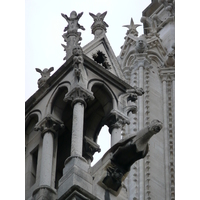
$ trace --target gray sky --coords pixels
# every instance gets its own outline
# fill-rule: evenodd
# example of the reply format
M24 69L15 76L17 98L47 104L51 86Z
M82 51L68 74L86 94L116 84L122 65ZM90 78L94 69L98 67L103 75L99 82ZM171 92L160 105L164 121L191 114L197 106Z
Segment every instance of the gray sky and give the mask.
M142 11L150 4L151 0L125 0L121 1L107 0L76 0L73 4L66 0L61 0L57 1L53 0L40 0L28 1L25 1L25 101L38 90L37 81L40 77L39 73L35 71L35 68L39 68L43 70L45 68L54 67L54 70L51 75L64 63L63 59L65 54L61 43L65 44L64 40L62 37L63 31L67 24L66 20L61 16L61 12L69 16L74 9L77 13L84 12L79 22L86 30L84 31L80 30L82 34L81 46L84 46L91 41L94 37L91 33L91 27L93 20L89 13L90 12L95 14L107 11L107 14L104 20L109 26L106 34L117 57L120 52L120 48L123 44L127 29L126 27L121 27L124 25L130 25L131 16L136 24L141 24L140 19L142 15ZM143 26L137 28L139 35L143 33Z

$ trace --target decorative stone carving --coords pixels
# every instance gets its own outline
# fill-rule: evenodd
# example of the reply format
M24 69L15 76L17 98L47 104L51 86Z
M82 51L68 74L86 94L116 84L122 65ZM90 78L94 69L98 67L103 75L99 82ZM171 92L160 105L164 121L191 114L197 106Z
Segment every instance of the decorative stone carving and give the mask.
M147 155L148 151L148 142L153 135L159 132L162 128L162 123L158 120L153 120L150 124L150 125L146 127L141 130L135 135L135 133L126 136L113 146L109 149L103 157L103 159L107 155L111 153L110 163L107 165L106 169L107 173L106 176L102 177L101 181L99 183L101 186L107 189L112 193L117 196L122 186L122 183L126 177L133 163L134 163L138 160L145 157Z
M62 45L64 48L64 52L65 50L67 55L66 55L63 60L67 60L72 54L72 50L74 47L75 46L79 44L80 45L79 41L83 40L82 39L81 36L81 32L78 32L78 28L79 29L85 30L85 28L78 23L79 20L83 14L83 12L82 12L77 15L78 14L74 11L73 10L70 14L70 17L62 13L61 12L62 17L64 17L68 23L68 25L69 26L65 27L64 32L67 31L67 33L64 33L63 36L64 40L67 44L67 46L63 44Z
M106 69L111 69L111 67L109 66L111 66L108 61L106 55L102 52L98 50L97 52L92 55L93 59L99 64L103 64L101 65Z
M74 11L73 10L70 14L70 17L69 17L65 14L61 13L61 16L65 18L68 23L68 25L69 26L65 27L64 32L67 31L77 31L79 29L85 30L85 28L78 23L79 20L83 14L83 12L82 12L77 15L78 14Z
M47 115L42 121L37 124L36 125L34 128L35 131L41 131L42 135L43 136L46 132L50 132L56 134L59 130L64 128L65 127L63 123L62 122L55 119L50 115Z
M39 72L40 73L42 77L39 79L38 80L37 84L38 82L38 88L41 88L46 82L50 76L50 71L51 73L54 69L54 67L50 67L49 69L45 68L42 72L42 70L38 68L35 68L37 72Z
M148 27L144 29L148 29L149 31L148 36L159 36L158 32L157 34L158 30L158 27L161 23L162 22L157 15L154 15L152 18L148 17L142 16L140 21L144 24L145 22L148 26Z
M105 17L107 13L107 11L103 13L101 14L102 13L97 13L95 16L93 13L89 13L92 18L93 18L94 22L91 27L92 31L92 34L96 35L95 36L95 38L97 38L104 34L105 34L106 30L106 27L109 27L107 23L104 20Z
M138 36L138 31L135 29L139 26L142 26L139 24L134 24L134 22L132 18L131 17L130 25L125 25L122 27L127 27L129 29L126 34L126 35L133 34L134 36Z
M112 130L111 125L117 124L118 127L120 128L120 127L122 128L125 124L129 124L130 122L127 116L125 116L122 112L115 110L111 110L110 114L107 119L106 122L106 123ZM109 132L113 132L110 130L109 128Z
M93 159L93 156L95 152L100 152L101 150L99 145L94 142L94 141L89 138L85 136L84 135L84 140L83 151L83 155L86 159L91 161L92 163Z
M87 104L86 103L87 101L95 99L94 98L93 93L79 86L77 86L68 93L65 95L64 100L65 102L70 101L72 101L72 107L75 103L80 102L82 102L84 105L86 109Z
M145 53L146 52L148 48L147 47L146 38L142 35L141 35L136 42L136 46L135 49L137 53Z
M82 57L83 52L81 47L78 45L74 47L72 53L73 51L73 61L74 73L78 80L78 82L79 82L81 74L81 70L83 63L84 59L83 61L83 55Z

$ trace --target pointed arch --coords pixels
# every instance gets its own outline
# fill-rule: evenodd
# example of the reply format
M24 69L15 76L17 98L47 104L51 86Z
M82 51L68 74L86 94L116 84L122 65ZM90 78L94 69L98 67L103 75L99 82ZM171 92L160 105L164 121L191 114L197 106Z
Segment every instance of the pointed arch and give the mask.
M117 104L118 100L116 96L112 90L104 81L97 79L93 79L89 81L88 84L87 88L90 90L88 91L92 91L93 86L97 85L102 86L105 88L105 89L111 96L112 97L113 109L117 109Z
M67 81L60 83L55 89L52 94L46 106L45 115L54 113L57 118L58 116L58 119L61 119L60 113L63 113L59 111L63 109L65 109L64 108L66 104L63 100L65 94L69 91L71 86L70 82Z

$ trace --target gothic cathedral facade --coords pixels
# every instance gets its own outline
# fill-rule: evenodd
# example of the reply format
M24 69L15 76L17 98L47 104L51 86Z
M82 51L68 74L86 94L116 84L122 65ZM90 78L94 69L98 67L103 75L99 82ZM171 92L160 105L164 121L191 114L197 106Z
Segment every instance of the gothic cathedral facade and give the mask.
M175 66L175 0L152 0L151 4L143 11L141 20L144 28L144 34L138 37L137 26L131 18L130 25L124 25L128 28L120 54L116 57L106 36L106 32L108 25L105 21L107 12L95 14L89 13L94 21L91 27L94 39L84 47L80 47L81 35L80 29L84 30L83 26L78 23L83 14L72 11L69 16L61 14L68 23L64 30L63 38L66 43L62 45L66 51L65 62L51 77L49 73L55 69L51 68L42 70L36 67L36 71L40 73L41 77L38 81L38 89L26 102L25 144L26 148L25 161L26 200L84 200L88 199L93 200L175 200L175 194ZM96 143L101 129L104 125L108 125L111 138L111 147L95 165L91 166L94 153L100 151L101 147Z

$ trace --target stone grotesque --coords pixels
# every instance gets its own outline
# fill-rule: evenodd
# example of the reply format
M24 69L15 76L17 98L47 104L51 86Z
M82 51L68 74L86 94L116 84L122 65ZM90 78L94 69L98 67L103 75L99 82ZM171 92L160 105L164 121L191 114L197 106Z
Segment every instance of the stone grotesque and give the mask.
M93 18L94 22L91 27L92 31L92 34L96 35L95 36L95 37L99 37L100 36L106 32L106 27L109 27L107 23L104 20L105 17L107 13L107 11L103 13L101 14L102 13L97 13L95 16L93 13L89 13L92 18Z
M140 36L136 42L136 45L135 49L137 53L145 53L147 50L147 45L146 40L144 36Z
M145 23L146 23L148 27L144 29L148 29L149 31L148 35L151 36L158 36L158 27L161 23L162 22L157 15L154 15L152 18L148 17L142 16L140 21L144 24Z
M67 60L72 54L72 50L76 45L80 45L79 41L83 40L82 39L81 36L81 32L78 32L78 28L79 29L85 30L85 28L78 23L79 20L83 14L83 12L82 12L77 15L78 14L74 11L73 10L70 14L70 17L62 13L61 12L62 17L64 17L68 23L68 26L64 28L64 32L67 31L67 32L63 34L64 41L68 44L67 45L61 44L64 48L64 51L66 51L66 55L63 60Z
M78 45L74 47L72 52L73 54L73 63L75 76L77 77L78 81L80 80L81 72L81 67L83 63L83 55L82 57L83 53L82 48Z
M135 29L139 26L142 26L138 24L134 24L134 22L132 18L131 17L130 25L125 25L122 27L127 27L129 29L126 34L126 35L133 34L134 36L138 36L138 31Z
M114 194L117 195L122 185L123 180L125 179L133 163L134 163L138 160L145 157L147 155L148 151L148 142L153 135L159 132L162 128L162 123L158 120L153 120L150 124L150 125L146 127L141 130L135 135L135 133L126 136L108 150L102 159L111 152L110 162L107 166L106 168L107 172L105 176L101 179L100 186L104 187Z
M38 80L37 84L38 82L38 88L41 88L46 82L50 76L50 71L51 73L54 69L54 67L50 67L49 69L45 68L42 72L42 70L38 68L35 68L37 72L39 72L40 73L42 77L39 79Z

